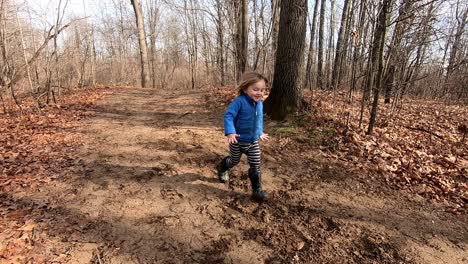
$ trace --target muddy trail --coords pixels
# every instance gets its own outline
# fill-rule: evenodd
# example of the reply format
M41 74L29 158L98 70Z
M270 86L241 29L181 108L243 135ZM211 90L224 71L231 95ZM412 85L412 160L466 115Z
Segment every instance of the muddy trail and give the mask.
M250 187L246 172L248 168L245 155L240 165L232 170L229 184L218 183L214 169L215 165L227 152L227 144L222 129L222 117L225 106L208 107L206 103L207 91L186 92L172 91L165 92L143 89L115 89L98 104L96 116L85 122L80 132L87 136L86 144L77 151L75 160L69 162L73 172L33 193L16 194L8 197L12 202L33 205L49 218L48 236L55 238L55 246L67 250L56 263L468 263L468 234L466 217L449 214L423 201L384 186L377 181L368 181L361 175L354 175L338 164L330 164L313 151L295 152L288 148L288 140L274 136L269 142L262 144L262 166L264 189L269 192L271 198L267 203L257 204L250 199ZM265 123L267 134L275 124Z

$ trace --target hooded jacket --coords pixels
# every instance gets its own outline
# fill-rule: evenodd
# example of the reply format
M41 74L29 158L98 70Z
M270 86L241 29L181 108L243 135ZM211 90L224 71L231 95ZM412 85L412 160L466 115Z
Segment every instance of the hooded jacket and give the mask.
M237 139L239 142L252 143L259 140L259 138L263 133L263 102L261 101L255 102L251 97L244 93L243 94L234 99L226 111L224 117L224 127L225 135L232 134L237 134L241 135Z

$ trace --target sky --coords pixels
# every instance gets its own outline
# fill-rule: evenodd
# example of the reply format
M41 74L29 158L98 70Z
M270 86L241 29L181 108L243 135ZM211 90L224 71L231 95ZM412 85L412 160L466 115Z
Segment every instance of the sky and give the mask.
M74 17L91 17L89 18L97 17L107 3L109 3L113 0L69 0L65 10L65 17L69 19L69 18ZM54 19L56 18L57 14L57 10L60 0L25 0L27 4L33 11L32 18L38 18L38 23L45 23L46 21L50 24L54 23ZM61 6L63 10L66 0L62 0Z

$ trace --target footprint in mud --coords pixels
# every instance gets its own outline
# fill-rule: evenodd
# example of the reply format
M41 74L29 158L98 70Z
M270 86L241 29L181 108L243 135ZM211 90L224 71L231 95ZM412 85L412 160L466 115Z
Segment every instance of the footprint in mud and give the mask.
M230 174L229 188L232 190L234 190L237 188L246 191L250 190L250 183L248 177L248 176L246 173L237 171L232 171Z
M145 183L151 180L154 177L159 175L153 171L144 171L144 172L137 174L132 177L133 178L138 182L143 183Z
M167 185L163 185L160 192L163 199L171 199L169 200L181 199L184 197L181 193L177 192L172 186L165 184Z
M173 216L169 215L165 216L159 216L155 215L157 216L153 216L149 217L146 221L146 224L162 224L166 226L175 226L179 224L180 223L180 219L179 216Z

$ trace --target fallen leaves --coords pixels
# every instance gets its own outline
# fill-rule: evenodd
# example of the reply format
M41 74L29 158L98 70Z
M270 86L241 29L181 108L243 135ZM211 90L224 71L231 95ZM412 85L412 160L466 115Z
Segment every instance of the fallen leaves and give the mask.
M77 128L80 124L79 120L92 114L92 106L103 94L103 89L86 89L61 97L61 107L52 107L43 109L41 113L34 112L34 107L23 106L23 114L15 113L0 115L0 263L43 263L50 262L57 257L49 248L53 243L48 240L52 238L47 233L49 228L54 225L48 222L51 218L42 208L47 208L47 201L19 202L9 198L17 194L33 191L61 176L65 175L73 166L73 151L83 142L83 137ZM61 241L55 241L55 245L62 245Z
M468 147L465 142L460 142L461 136L458 128L460 123L464 123L468 114L468 108L454 105L447 105L436 102L420 100L407 100L395 113L389 105L381 105L377 121L377 128L372 136L365 135L364 130L359 128L359 104L355 103L350 105L345 98L335 96L331 94L316 92L312 101L320 101L321 109L316 110L334 120L333 124L339 132L337 136L341 138L342 143L337 151L338 156L357 157L352 160L361 164L362 169L373 171L384 176L387 183L411 191L418 190L417 193L435 201L446 203L450 211L458 214L467 212L468 155ZM341 118L340 109L345 109L352 114L347 125ZM346 162L346 165L352 166L352 162Z
M295 151L301 152L300 147L317 148L328 159L340 161L344 166L369 172L380 176L387 184L419 194L427 199L446 204L448 211L459 214L468 212L468 146L466 142L466 125L468 113L468 107L460 105L450 105L435 101L405 99L403 104L395 108L390 105L380 104L374 134L370 136L365 134L369 113L365 110L363 122L360 126L360 96L350 104L346 94L326 91L314 91L314 94L306 92L304 96L305 101L313 103L310 111L298 117L298 123L301 124L299 133L279 138L279 146L290 145L291 140L296 140L299 146ZM213 88L212 92L222 104L228 104L237 94L233 87ZM304 135L308 136L310 140L304 139ZM324 134L320 131L330 131Z

